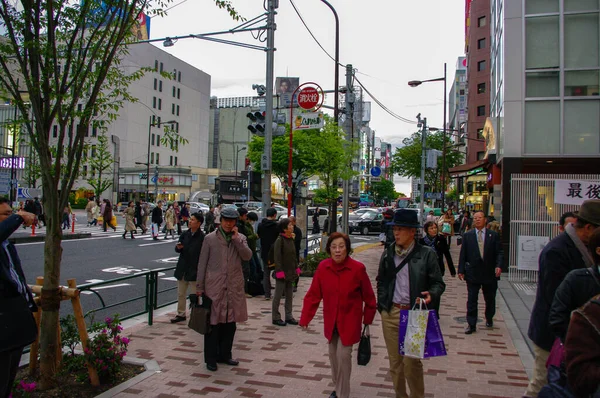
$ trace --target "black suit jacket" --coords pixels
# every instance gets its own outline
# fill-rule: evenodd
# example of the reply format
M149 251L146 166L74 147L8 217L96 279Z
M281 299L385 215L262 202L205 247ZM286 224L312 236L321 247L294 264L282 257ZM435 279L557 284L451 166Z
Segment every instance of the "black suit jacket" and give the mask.
M481 283L489 283L493 282L497 279L495 275L495 268L501 268L503 260L503 253L499 235L494 231L487 229L485 230L484 253L484 259L480 254L477 239L476 228L464 233L459 259L459 265L458 274L464 274L466 282Z

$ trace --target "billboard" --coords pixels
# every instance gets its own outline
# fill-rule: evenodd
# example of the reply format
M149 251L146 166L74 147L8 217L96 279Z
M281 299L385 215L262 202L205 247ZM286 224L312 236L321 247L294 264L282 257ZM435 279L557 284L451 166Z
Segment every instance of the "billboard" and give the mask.
M145 40L150 40L150 26L151 18L147 14L141 13L138 16L136 21L132 28L133 33L136 38L140 41Z
M277 77L275 83L275 91L279 99L279 107L289 107L292 103L292 96L294 92L299 85L299 77ZM297 106L297 102L295 98L293 101L295 107Z
M379 137L375 137L374 140L374 159L376 160L380 160L381 158L381 140Z

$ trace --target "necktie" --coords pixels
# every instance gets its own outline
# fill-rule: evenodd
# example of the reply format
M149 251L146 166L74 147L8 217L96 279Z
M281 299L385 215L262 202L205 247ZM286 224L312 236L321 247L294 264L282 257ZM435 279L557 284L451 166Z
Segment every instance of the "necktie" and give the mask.
M478 245L480 254L483 259L484 256L484 245L483 236L483 232L482 230L478 230L477 232L478 236Z

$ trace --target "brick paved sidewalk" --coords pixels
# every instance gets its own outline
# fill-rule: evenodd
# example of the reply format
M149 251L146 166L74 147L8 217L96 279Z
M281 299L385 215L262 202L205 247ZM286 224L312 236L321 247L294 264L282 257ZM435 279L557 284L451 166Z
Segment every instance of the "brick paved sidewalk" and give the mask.
M203 337L189 329L185 324L170 325L170 316L158 317L153 326L141 325L125 330L132 340L129 352L131 356L157 360L162 371L120 393L116 397L191 397L198 396L229 397L310 397L329 396L332 387L326 343L323 333L322 313L320 309L307 332L291 326L281 328L271 325L271 302L258 298L248 299L249 321L239 325L234 343L234 357L240 361L239 367L220 366L217 372L207 371L203 359ZM456 278L451 278L447 272L446 280L447 288L442 300L440 320L449 356L424 360L426 397L504 397L511 398L521 396L527 385L528 379L501 314L496 315L494 329L488 330L481 325L475 334L468 336L463 333L465 325L454 318L465 316L466 300L466 286ZM352 397L395 397L388 371L388 360L381 329L381 321L378 314L371 329L372 358L367 367L356 366L356 345L353 354ZM358 253L354 257L365 264L374 283L381 249L377 247ZM302 278L294 303L294 315L299 320L303 296L310 285L310 279ZM452 257L457 258L456 246ZM480 315L484 307L480 304Z

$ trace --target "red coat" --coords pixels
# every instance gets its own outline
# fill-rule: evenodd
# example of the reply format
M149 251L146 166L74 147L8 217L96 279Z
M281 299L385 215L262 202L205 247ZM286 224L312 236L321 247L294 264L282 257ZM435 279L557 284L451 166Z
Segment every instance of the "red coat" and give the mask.
M324 334L329 342L332 338L334 326L336 326L343 345L348 346L358 343L361 337L362 327L361 323L367 325L372 324L376 311L376 301L372 286L363 264L347 256L345 262L339 265L334 263L332 259L325 259L319 265L314 275L311 286L305 297L299 324L306 327L313 318L322 299L323 300ZM363 301L365 305L363 312Z

